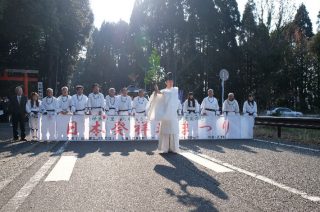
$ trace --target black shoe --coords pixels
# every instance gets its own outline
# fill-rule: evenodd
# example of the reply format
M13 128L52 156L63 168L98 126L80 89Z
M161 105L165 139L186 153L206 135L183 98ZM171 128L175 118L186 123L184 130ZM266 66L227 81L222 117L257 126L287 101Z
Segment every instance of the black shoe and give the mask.
M14 136L13 141L19 141L19 137L15 137Z
M21 138L20 141L27 141L27 139L25 138Z

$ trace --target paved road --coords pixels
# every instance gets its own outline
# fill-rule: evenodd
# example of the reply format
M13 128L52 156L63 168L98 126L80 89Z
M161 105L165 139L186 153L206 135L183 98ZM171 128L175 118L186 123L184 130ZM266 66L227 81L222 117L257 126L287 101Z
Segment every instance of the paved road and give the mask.
M320 211L320 153L319 149L253 140L191 141L181 141L182 153L162 155L156 151L157 141L131 142L51 142L41 143L19 142L14 143L6 139L5 127L1 124L0 129L1 136L0 149L0 211Z

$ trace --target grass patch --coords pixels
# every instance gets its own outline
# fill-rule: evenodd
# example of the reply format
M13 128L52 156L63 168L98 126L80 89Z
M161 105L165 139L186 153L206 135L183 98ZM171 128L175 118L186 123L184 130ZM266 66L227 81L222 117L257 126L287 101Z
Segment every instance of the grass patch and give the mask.
M320 147L320 130L308 129L304 129L290 128L282 127L281 130L281 136L280 140L277 136L277 127L267 126L260 126L260 125L254 127L254 138L259 138L270 139L278 141L285 141L296 142L306 144L319 145Z

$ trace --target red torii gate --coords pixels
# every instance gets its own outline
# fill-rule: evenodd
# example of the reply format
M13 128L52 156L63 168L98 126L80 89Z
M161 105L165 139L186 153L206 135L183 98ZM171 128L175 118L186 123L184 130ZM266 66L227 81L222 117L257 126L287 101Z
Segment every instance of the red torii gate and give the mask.
M31 82L38 82L38 77L33 77L35 76L30 77L29 74L34 74L38 75L39 71L37 70L29 70L11 69L5 69L3 73L0 77L0 81L19 81L24 83L24 95L27 96L28 96L28 83ZM22 76L9 76L8 73L13 74L17 73L18 74L22 74Z

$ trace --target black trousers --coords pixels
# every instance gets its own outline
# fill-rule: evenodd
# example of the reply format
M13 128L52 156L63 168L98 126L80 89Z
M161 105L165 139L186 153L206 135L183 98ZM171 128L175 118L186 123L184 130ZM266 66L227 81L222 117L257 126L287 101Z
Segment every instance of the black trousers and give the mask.
M12 119L13 131L13 135L14 139L18 139L19 134L18 131L18 124L21 132L21 139L25 139L25 115L19 114L12 114Z

